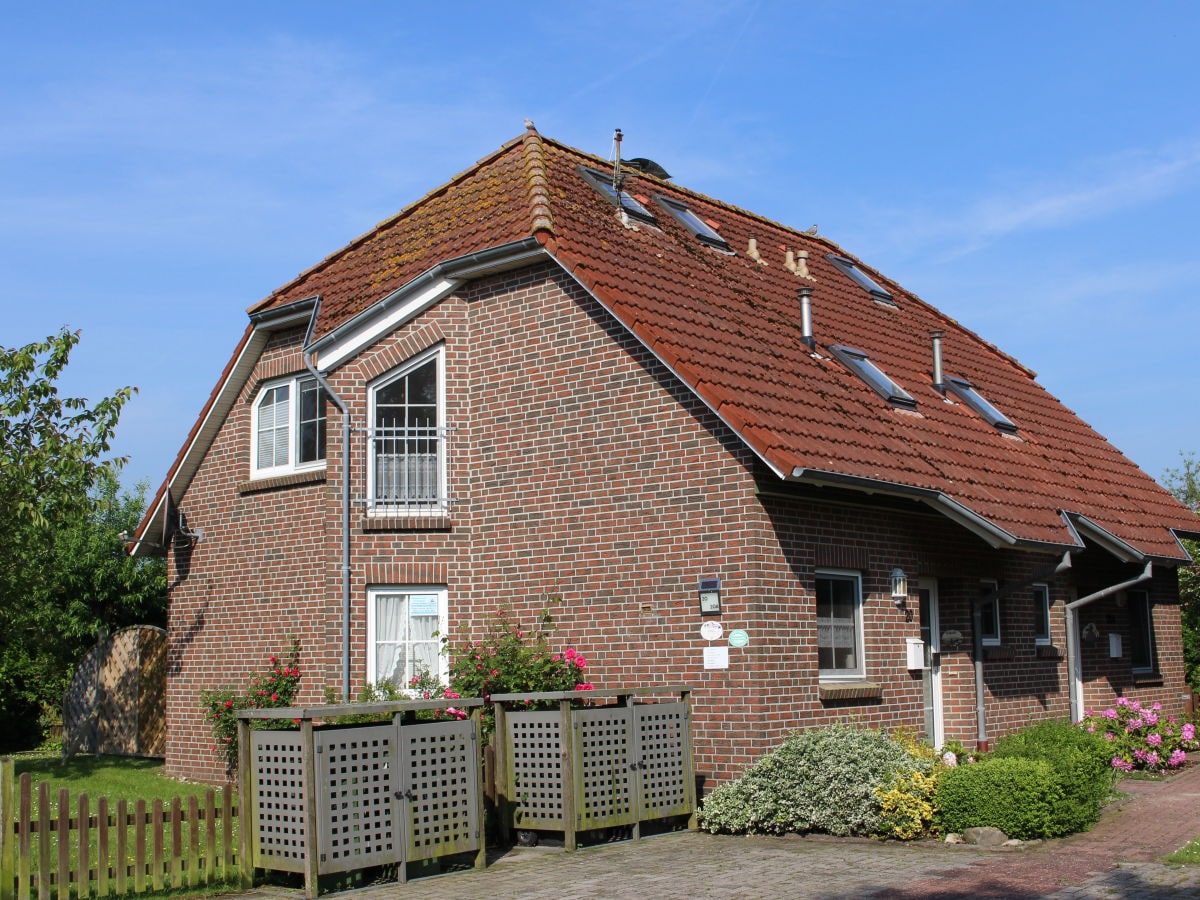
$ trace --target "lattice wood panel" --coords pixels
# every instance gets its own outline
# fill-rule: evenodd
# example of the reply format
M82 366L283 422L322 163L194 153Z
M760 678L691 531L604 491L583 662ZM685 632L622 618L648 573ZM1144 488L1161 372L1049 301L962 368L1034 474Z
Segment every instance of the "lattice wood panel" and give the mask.
M402 726L400 730L401 782L402 808L406 807L405 826L406 859L412 861L477 850L482 846L482 828L479 819L480 797L480 769L474 721L456 721Z
M84 752L118 755L162 756L165 751L166 636L163 629L152 626L134 626L115 633L93 647L78 666L64 701L64 750L69 754Z
M582 830L631 824L637 820L634 804L634 782L636 771L632 766L634 750L630 725L632 717L630 707L600 707L572 711L571 718L575 733L572 750L574 755L576 828Z
M639 777L638 814L642 820L689 814L694 811L694 787L690 764L691 752L687 705L683 703L655 703L633 706L637 746L636 752Z
M559 711L554 711L510 712L506 717L509 760L514 797L517 804L516 827L524 829L562 829L564 825L564 796L563 747Z
M314 734L317 772L320 872L335 872L399 862L403 857L394 799L396 789L396 749L395 726L389 725L320 731Z
M256 781L255 812L258 829L255 865L263 868L299 872L303 870L306 853L305 815L306 805L303 788L303 745L301 732L251 731L252 763Z

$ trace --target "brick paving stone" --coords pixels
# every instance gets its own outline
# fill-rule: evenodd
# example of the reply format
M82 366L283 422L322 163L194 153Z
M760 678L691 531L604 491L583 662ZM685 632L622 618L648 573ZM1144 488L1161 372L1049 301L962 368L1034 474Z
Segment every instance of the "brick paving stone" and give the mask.
M344 895L365 900L563 900L567 898L651 898L655 900L908 900L1114 900L1200 900L1200 868L1172 866L1153 861L1200 835L1200 766L1194 766L1161 782L1124 781L1125 800L1106 811L1101 821L1089 832L1024 848L989 850L931 842L901 843L817 837L716 836L703 833L680 833L586 848L571 854L547 847L513 849L486 868L358 889ZM229 898L297 898L299 891L265 887Z

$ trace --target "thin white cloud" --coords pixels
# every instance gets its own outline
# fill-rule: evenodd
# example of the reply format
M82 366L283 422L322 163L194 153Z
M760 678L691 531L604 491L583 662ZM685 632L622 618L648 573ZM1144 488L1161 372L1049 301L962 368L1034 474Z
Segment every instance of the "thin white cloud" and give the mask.
M960 208L899 210L894 208L883 214L895 242L908 254L932 255L942 263L978 251L1014 234L1061 229L1087 222L1102 220L1124 211L1134 209L1193 188L1200 180L1200 140L1179 141L1154 150L1131 150L1111 157L1080 161L1071 171L1025 176L1009 175L997 180L1003 182L1002 188L977 197Z

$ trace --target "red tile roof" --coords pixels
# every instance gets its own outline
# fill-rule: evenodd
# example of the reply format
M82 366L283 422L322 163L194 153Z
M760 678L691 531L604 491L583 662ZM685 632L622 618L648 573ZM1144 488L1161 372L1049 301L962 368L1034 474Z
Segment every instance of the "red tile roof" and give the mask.
M626 172L625 189L658 215L658 226L627 227L615 206L577 174L581 165L609 171L608 163L529 131L265 298L252 313L320 294L322 300L315 335L324 335L441 261L533 236L782 477L815 470L942 493L1020 541L1066 546L1078 543L1060 513L1080 513L1149 557L1186 559L1170 530L1196 532L1196 517L1044 389L1024 366L867 265L853 260L892 295L896 306L881 304L824 258L828 252L855 259L833 243L637 172ZM964 377L1020 428L1016 437L1003 434L959 402L948 402L932 388L930 331L944 331L945 375ZM918 401L915 411L894 408L827 352L836 343L863 351ZM705 247L651 200L656 193L683 203L716 227L735 252L731 255ZM801 340L798 288L811 285L816 355ZM807 251L812 282L799 278L783 265L786 250ZM765 266L746 255L753 237Z

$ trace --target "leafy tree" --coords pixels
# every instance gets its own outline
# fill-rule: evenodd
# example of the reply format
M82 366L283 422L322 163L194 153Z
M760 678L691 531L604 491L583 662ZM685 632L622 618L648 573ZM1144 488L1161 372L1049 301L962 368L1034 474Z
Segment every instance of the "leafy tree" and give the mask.
M1200 566L1180 567L1179 574L1180 602L1183 627L1184 654L1188 681L1195 688L1200 689ZM1176 497L1195 511L1200 512L1200 459L1190 454L1183 454L1181 467L1165 470L1163 483ZM1200 542L1185 539L1182 543L1195 560L1200 561Z
M64 330L42 341L16 348L0 348L0 745L17 746L31 738L40 713L48 706L57 709L74 664L95 639L99 626L116 627L143 619L157 603L157 619L161 620L161 574L141 561L122 557L118 531L135 527L144 505L144 490L132 496L119 494L117 475L124 460L107 457L122 408L134 391L126 387L92 404L85 398L60 396L58 382L80 334Z

